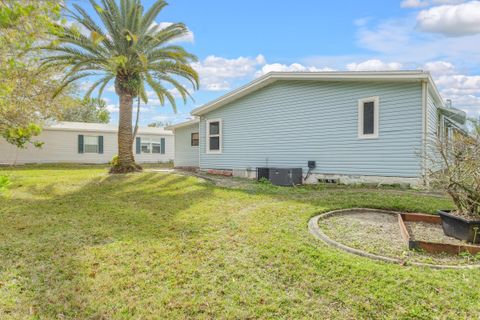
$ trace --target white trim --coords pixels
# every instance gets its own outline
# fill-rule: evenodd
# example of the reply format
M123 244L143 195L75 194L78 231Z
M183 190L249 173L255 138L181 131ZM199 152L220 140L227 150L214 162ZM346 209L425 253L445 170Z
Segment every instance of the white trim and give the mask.
M429 86L427 81L422 81L422 162L422 166L421 170L424 182L427 187L429 183L428 181L427 170L427 161L426 157L427 155L427 138L428 120L427 116L428 116L427 110L428 104L428 100Z
M220 154L222 153L223 145L223 126L221 117L216 119L210 119L206 120L206 153L209 154ZM210 137L214 136L213 137L219 136L219 150L210 150ZM210 123L215 123L213 122L218 122L219 124L219 133L214 135L210 135Z
M53 131L72 132L76 132L83 133L81 132L98 133L118 133L118 127L114 125L107 124L89 123L67 122L57 122L59 123L49 124L47 123L43 129L43 131ZM143 127L139 127L138 134L151 135L173 136L173 132L170 131L163 128Z
M191 114L195 116L203 115L237 99L279 80L324 81L410 81L426 81L433 83L430 73L424 71L419 70L415 71L375 71L361 72L357 71L351 72L343 72L339 71L333 72L271 72L219 98L193 110ZM431 86L435 99L439 101L443 104L443 100L435 86Z
M358 139L375 139L379 137L379 96L372 96L374 97L363 98L358 100L358 109L357 113L358 117ZM364 113L364 104L368 102L374 102L374 134L364 134L364 123L363 119Z
M194 124L198 124L199 123L199 119L197 118L195 119L189 120L187 121L172 125L165 127L165 131L166 130L176 131L174 130L176 129L189 126Z

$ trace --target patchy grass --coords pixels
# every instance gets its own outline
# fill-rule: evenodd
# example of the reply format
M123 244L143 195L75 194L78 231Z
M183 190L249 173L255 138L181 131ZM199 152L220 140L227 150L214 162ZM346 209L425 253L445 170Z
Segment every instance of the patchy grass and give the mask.
M120 176L109 176L103 167L43 167L36 166L2 171L11 182L7 191L0 195L0 319L132 319L183 318L340 318L344 319L373 318L409 319L414 318L478 318L480 314L479 270L433 270L380 263L332 249L313 238L307 231L307 220L319 212L350 207L368 207L433 213L438 208L451 208L450 202L441 198L394 190L347 188L279 188L251 183L245 188L224 188L190 177L150 172Z

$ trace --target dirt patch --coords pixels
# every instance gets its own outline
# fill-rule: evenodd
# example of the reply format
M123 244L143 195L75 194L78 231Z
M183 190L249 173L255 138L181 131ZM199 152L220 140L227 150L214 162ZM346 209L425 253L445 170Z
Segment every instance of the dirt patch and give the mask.
M438 224L427 223L423 222L412 222L408 221L404 223L406 227L413 240L433 242L453 244L456 245L464 245L466 242L450 237L446 236L443 231L442 226Z
M480 255L474 256L466 254L462 255L434 254L418 251L409 250L401 236L397 215L382 212L368 211L352 211L354 210L332 215L319 220L319 227L329 238L344 245L370 253L383 256L410 261L426 263L455 265L476 264L480 263ZM440 225L428 224L421 222L407 222L407 227L417 240L431 241L451 243L457 244L462 242L444 235Z

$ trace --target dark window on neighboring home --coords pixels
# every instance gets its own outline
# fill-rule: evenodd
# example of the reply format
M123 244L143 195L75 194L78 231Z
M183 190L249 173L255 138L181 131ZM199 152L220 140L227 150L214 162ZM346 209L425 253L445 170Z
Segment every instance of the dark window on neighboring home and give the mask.
M98 136L84 136L84 153L98 153L99 151L99 141Z
M375 122L374 115L374 103L373 101L371 102L365 102L364 104L363 117L363 134L366 135L370 134L374 134L374 120Z
M160 143L152 142L152 153L161 153L160 150L161 152L161 147Z
M191 146L199 146L199 133L197 132L195 133L191 133Z

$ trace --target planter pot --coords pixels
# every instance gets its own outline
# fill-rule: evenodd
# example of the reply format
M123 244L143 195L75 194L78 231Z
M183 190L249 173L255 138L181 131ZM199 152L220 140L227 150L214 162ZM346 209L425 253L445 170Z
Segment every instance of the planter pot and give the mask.
M480 220L474 220L472 221L450 214L450 211L444 210L439 210L438 213L440 215L442 223L442 227L445 235L469 242L473 243L475 238L475 243L480 243ZM477 231L474 230L478 227Z

